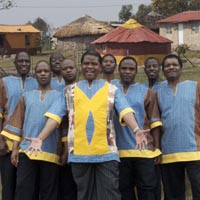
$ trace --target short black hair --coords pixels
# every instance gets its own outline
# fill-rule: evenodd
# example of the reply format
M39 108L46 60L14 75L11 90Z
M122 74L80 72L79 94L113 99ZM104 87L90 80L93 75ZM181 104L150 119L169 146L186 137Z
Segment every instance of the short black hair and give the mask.
M157 62L160 67L160 61L155 57L149 57L145 60L144 65L145 67L148 61L149 60L153 59L157 61Z
M21 51L17 53L15 57L15 60L14 61L16 62L19 56L19 55L23 53L28 55L28 56L30 60L30 56L28 52L24 51Z
M50 68L51 69L49 62L45 60L40 60L36 63L35 68L36 71L38 65L43 62L47 64Z
M108 56L112 57L116 65L117 63L117 61L114 55L110 53L107 54L106 54L102 57L102 61Z
M138 68L138 64L135 58L134 58L130 56L126 56L124 57L120 60L119 67L120 68L121 67L121 63L125 60L133 60L131 61L135 62L136 66L136 70Z
M84 57L88 55L94 56L98 58L99 63L102 64L102 57L101 56L97 51L93 50L89 50L84 53L83 54L81 58L81 64L83 64Z
M166 59L171 58L176 58L177 59L179 64L182 69L183 65L181 58L175 54L170 54L166 56L165 56L162 61L162 71L164 68L164 64L166 60Z

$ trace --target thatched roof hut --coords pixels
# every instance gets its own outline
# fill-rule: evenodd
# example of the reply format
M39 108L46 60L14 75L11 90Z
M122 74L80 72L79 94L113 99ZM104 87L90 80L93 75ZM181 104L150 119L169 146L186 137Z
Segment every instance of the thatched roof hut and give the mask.
M59 28L55 33L54 35L58 40L57 48L60 50L64 50L67 51L67 50L72 53L77 54L77 52L80 52L80 54L87 49L92 48L91 43L93 41L112 30L113 30L113 28L109 23L95 20L95 19L87 15L85 16L80 18L64 26Z
M95 20L95 19L87 15L85 16L80 18L60 28L59 29L54 35L54 37L61 38L68 38L80 36L97 35L102 35L106 33L107 33L113 29L109 23Z

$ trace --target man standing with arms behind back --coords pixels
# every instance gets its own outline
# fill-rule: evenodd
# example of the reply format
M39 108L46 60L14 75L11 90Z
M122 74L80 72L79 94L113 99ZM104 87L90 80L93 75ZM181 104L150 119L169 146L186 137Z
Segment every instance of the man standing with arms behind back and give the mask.
M1 115L0 124L1 130L8 120L12 114L23 92L37 88L37 81L33 78L28 76L30 69L31 64L30 61L30 57L27 52L19 52L16 56L14 62L17 72L17 76L8 76L0 79L0 117ZM10 158L13 143L9 140L7 140L2 136L0 136L0 167L2 187L2 200L14 200L14 195L16 180L16 168L12 164Z

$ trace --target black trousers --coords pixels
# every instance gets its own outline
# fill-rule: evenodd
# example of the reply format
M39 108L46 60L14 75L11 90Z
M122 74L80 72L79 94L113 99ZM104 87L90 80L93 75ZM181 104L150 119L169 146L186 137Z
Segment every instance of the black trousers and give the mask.
M156 173L155 169L154 160L153 158L121 158L121 162L119 166L120 172L120 177L119 186L122 197L122 200L136 200L136 195L134 190L135 186L137 190L137 196L138 200L155 200L156 198L155 190L156 186Z
M1 175L2 191L2 200L12 200L14 199L14 195L16 183L16 167L13 166L11 162L11 153L8 153L8 154L4 156L0 156L0 171Z
M187 173L190 181L192 192L193 200L200 200L200 161L191 161L189 162L179 162L166 164L162 164L161 166L161 170L163 182L165 196L165 200L184 200L186 199L185 194L185 169Z
M22 153L20 154L19 155L19 163L17 169L17 180L16 185L15 200L32 200L35 195L35 191L39 190L39 192L40 200L57 200L58 196L58 165L57 165L53 163L43 161L31 160L23 153Z
M59 168L59 200L77 200L77 189L76 184L73 177L72 172L71 165L69 164L65 164L67 165L61 166Z
M96 163L72 163L72 171L74 178L75 181L77 185L78 195L78 200L121 200L121 196L118 187L119 175L118 162L116 161L108 161L110 162Z

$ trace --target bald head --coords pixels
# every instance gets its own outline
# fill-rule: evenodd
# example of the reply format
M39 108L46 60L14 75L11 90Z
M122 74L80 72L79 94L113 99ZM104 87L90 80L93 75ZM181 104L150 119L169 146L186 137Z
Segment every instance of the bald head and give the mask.
M72 59L64 59L61 64L61 73L66 83L66 85L71 84L75 82L76 82L77 74L78 73L78 69L75 63Z

